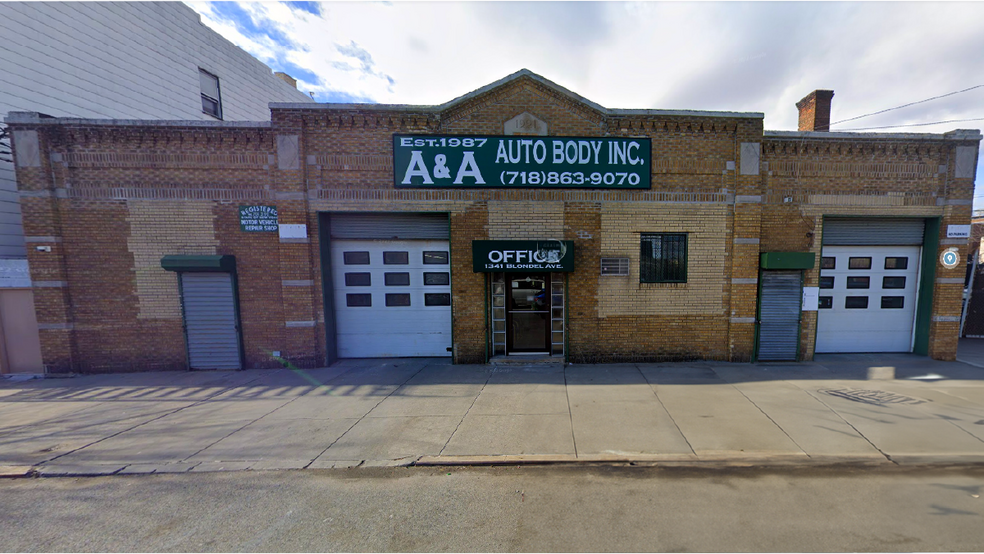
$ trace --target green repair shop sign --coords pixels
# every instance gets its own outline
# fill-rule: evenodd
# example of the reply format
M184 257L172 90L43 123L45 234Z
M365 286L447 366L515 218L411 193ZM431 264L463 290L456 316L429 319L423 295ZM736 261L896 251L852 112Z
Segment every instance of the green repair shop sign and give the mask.
M240 222L241 231L246 232L278 232L278 217L277 208L273 206L239 206Z
M471 188L478 187L651 189L651 140L646 138L529 137L515 136L407 135L393 135L395 186L399 188Z
M473 271L478 272L534 272L539 271L562 272L574 272L574 242L555 240L474 240L473 244Z

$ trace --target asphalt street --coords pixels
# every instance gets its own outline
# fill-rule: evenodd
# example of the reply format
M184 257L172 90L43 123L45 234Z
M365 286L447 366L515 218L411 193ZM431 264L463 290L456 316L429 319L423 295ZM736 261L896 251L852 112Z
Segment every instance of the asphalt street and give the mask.
M195 473L77 478L0 480L0 551L578 551L807 551L981 551L984 547L984 469L871 467L849 468L696 469L601 465L556 466L400 468Z

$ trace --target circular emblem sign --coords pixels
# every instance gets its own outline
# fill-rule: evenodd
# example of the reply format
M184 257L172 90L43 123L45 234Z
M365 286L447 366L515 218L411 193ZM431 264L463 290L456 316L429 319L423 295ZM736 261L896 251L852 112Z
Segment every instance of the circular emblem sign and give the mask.
M959 256L956 248L950 248L941 253L940 260L943 266L948 269L952 269L958 265L959 260Z

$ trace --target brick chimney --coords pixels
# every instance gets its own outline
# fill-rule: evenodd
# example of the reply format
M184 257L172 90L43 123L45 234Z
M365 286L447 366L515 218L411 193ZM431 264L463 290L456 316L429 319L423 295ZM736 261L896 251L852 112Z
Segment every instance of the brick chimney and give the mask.
M282 80L296 89L296 80L287 74L283 72L275 72L274 75Z
M833 90L815 90L795 104L799 111L799 118L798 131L829 131L830 121L831 100L834 94Z

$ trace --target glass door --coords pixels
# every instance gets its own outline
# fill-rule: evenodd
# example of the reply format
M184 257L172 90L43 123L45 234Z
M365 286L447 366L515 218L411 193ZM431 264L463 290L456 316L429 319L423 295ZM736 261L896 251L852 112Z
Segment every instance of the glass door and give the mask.
M507 353L550 353L550 311L551 307L550 274L506 274L507 288Z

